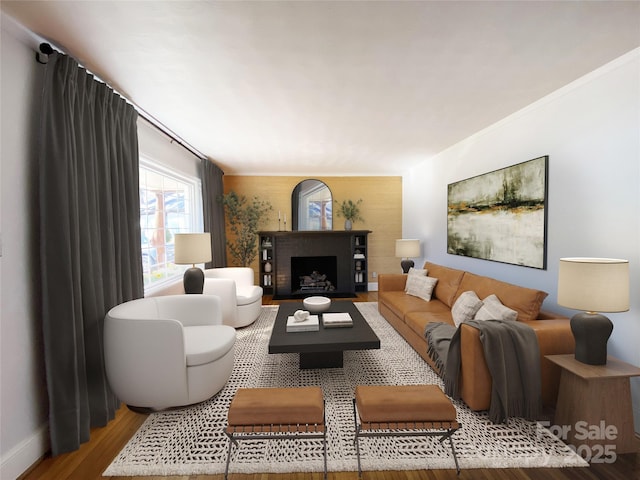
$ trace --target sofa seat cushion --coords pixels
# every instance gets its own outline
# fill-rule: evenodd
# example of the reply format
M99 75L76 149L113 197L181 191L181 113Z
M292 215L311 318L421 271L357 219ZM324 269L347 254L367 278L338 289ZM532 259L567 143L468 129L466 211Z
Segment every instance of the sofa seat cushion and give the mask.
M417 311L407 313L404 319L405 323L418 335L424 339L425 329L428 323L439 322L454 325L451 310L443 303L437 300L432 300L429 304L430 308L429 310Z
M262 287L255 285L246 286L238 285L236 288L236 298L238 306L247 305L254 303L262 298L263 292Z
M409 312L418 311L424 311L431 302L427 302L421 298L406 294L404 291L385 291L387 292L378 291L378 301L382 303L401 319L404 320L405 315Z
M236 337L236 332L234 328L224 325L211 325L207 326L193 326L184 328L184 337L187 366L195 366L210 363L222 357L230 351L234 345Z
M543 302L547 295L546 292L515 285L487 277L465 272L460 285L459 292L474 291L480 299L484 298L492 294L496 295L502 304L518 312L518 320L523 321L535 320L537 317Z

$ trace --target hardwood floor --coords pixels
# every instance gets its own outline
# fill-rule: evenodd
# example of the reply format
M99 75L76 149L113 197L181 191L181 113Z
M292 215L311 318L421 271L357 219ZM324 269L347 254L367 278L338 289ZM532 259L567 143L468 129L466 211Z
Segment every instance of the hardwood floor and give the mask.
M116 418L105 427L94 429L91 434L91 440L74 452L54 457L47 456L28 472L21 476L20 480L52 479L87 480L100 479L123 480L223 480L223 475L163 476L147 477L102 477L102 473L137 430L144 421L147 416L130 411L124 406L116 413ZM521 469L478 469L462 470L458 477L453 470L385 471L363 472L363 480L445 480L449 479L518 480L640 480L640 453L619 455L613 464L593 464L589 467L556 469L541 468ZM322 473L297 473L295 474L231 474L229 480L322 480ZM328 480L358 480L357 472L329 472ZM377 292L372 292L367 294L361 294L353 301L377 301ZM263 300L264 305L273 305L281 303L266 296Z

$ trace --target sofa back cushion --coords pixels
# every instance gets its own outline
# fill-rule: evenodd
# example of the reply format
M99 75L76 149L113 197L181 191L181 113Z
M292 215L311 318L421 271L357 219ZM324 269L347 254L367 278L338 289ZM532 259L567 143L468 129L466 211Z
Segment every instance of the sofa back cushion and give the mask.
M465 272L463 271L443 266L428 262L426 262L423 267L428 270L428 277L436 278L438 281L434 289L432 297L441 301L449 307L452 307L457 292L458 292L461 281Z
M481 276L464 271L464 275L460 283L456 298L466 291L474 291L481 300L494 293L502 303L504 305L518 312L518 320L523 321L536 320L543 302L548 294L545 292L515 285L497 280L489 277Z

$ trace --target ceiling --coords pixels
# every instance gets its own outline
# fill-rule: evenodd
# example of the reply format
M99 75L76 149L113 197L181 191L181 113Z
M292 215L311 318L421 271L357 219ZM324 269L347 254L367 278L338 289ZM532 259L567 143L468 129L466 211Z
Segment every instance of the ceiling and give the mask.
M390 1L268 1L1 1L0 9L33 32L74 57L142 109L223 168L226 174L289 175L396 175L640 45L640 2L608 1L475 1Z

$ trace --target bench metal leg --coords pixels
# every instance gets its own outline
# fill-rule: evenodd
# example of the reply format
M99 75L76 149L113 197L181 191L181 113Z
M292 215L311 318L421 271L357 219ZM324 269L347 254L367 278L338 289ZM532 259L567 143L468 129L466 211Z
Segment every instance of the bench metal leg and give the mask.
M228 473L230 462L232 447L234 443L237 447L237 443L231 434L227 433L228 438L229 436L229 441L225 471L224 479L227 480L228 478Z
M356 432L354 441L355 441L357 457L358 471L358 477L361 478L362 476L362 472L360 455L359 440L359 427L356 426Z
M444 441L448 439L449 441L452 454L456 467L457 475L461 474L460 473L460 469L455 448L452 437L457 430L458 429L449 429L446 433L442 435L440 439L440 443L444 443Z
M361 461L360 457L359 440L362 437L382 437L386 436L390 437L395 436L399 437L406 436L433 436L440 437L438 442L443 443L448 438L455 464L457 475L460 475L460 468L452 436L460 427L447 429L446 431L432 431L396 432L389 430L382 432L361 432L361 426L358 422L356 400L353 398L353 406L355 430L354 441L356 449L358 468L358 478L362 477Z
M323 399L323 433L322 438L323 444L324 478L324 480L327 480L327 470L328 472L327 465L327 433L326 410L326 405Z
M460 473L460 469L458 461L457 456L452 438L451 434L449 437L449 440L453 456L456 467L457 474L459 477Z
M362 476L361 462L360 458L359 439L360 429L357 418L356 404L356 400L353 398L353 407L354 419L355 429L354 442L356 449L357 456L358 472L358 477L361 478Z
M439 438L440 443L444 443L445 440L449 439L450 446L452 453L453 458L455 463L457 475L461 474L460 473L460 469L455 448L452 437L457 430L458 429L450 429Z
M326 431L326 427L325 430L323 438L323 446L324 466L324 480L327 480L327 446Z
M228 480L228 473L233 444L234 446L239 447L238 440L276 440L299 439L303 438L310 439L322 439L323 445L323 460L324 480L327 480L328 473L327 454L327 434L326 423L322 435L318 434L312 435L302 435L302 436L282 434L258 434L234 438L233 433L225 432L229 439L228 451L225 469L224 480Z

